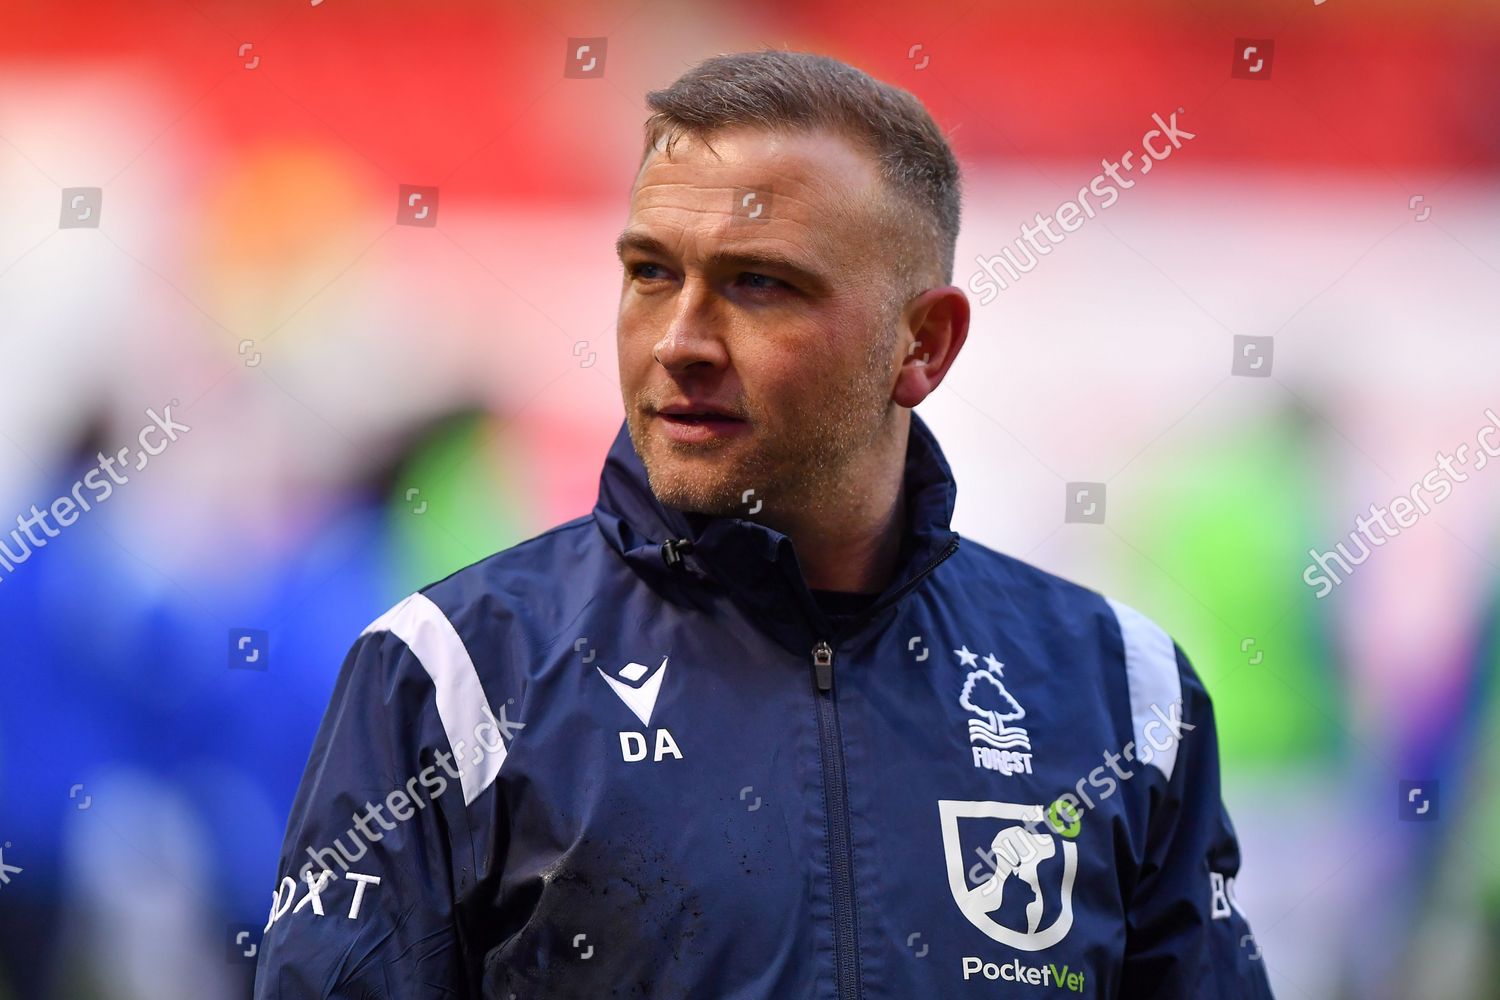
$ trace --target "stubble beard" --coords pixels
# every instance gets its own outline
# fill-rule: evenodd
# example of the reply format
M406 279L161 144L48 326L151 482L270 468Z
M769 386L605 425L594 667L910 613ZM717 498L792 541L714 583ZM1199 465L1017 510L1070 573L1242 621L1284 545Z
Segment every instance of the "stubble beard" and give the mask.
M803 401L800 412L787 421L767 422L750 406L751 448L733 438L720 445L679 446L649 432L652 418L641 411L638 398L629 409L628 428L643 463L652 492L665 507L711 515L777 521L787 510L816 517L865 503L870 486L863 476L849 473L887 431L895 403L890 398L889 350L895 331L892 327L886 335L876 338L852 377L839 376L816 388L817 397ZM748 513L759 499L766 515Z

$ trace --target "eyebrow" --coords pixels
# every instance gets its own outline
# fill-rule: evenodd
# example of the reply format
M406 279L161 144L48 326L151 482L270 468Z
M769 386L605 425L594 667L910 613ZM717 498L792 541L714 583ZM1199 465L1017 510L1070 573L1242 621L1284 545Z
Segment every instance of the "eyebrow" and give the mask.
M805 263L799 258L770 249L725 250L709 256L707 263L710 268L736 267L758 271L767 270L784 272L798 279L811 291L826 292L832 287L822 272ZM622 260L627 251L634 250L641 253L669 258L674 256L663 242L647 234L627 229L616 240L616 253Z

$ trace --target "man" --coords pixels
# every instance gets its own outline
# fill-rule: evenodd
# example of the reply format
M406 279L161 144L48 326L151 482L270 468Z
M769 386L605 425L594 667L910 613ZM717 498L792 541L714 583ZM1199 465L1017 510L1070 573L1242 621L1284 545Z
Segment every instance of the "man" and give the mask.
M949 525L957 487L935 438L911 410L941 383L967 338L969 304L951 281L959 211L959 169L940 132L914 97L829 58L773 51L712 58L648 99L654 111L619 250L624 271L617 336L625 422L607 457L595 510L422 589L370 624L345 661L292 812L258 967L257 997L512 997L877 998L1062 995L1133 998L1269 997L1259 953L1232 894L1239 848L1221 803L1211 703L1191 666L1167 634L1136 611L957 536Z

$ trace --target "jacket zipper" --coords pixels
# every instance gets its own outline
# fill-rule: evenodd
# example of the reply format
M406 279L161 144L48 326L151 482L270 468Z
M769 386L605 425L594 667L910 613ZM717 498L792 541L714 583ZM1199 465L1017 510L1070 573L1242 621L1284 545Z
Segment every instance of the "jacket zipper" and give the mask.
M841 737L836 703L831 694L832 680L833 646L825 640L819 640L813 648L814 669L819 693L816 697L829 843L829 867L832 890L831 902L835 927L836 994L840 998L856 998L860 995L857 964L857 933L854 922L854 903L852 883L852 853L849 840L849 823Z
M832 905L835 927L836 992L838 997L856 1000L862 993L858 962L858 940L853 883L853 866L848 805L841 732L836 701L832 694L834 644L820 638L812 649L821 757L829 835L829 866L832 889ZM838 643L845 635L852 634L870 618L912 589L958 548L959 542L956 537L939 555L901 589L870 608L833 639Z
M883 600L865 610L862 614L833 636L835 645L849 635L855 634L871 618L898 600L915 587L958 549L960 541L956 536L938 555L901 588ZM813 660L818 691L828 693L832 686L832 646L826 640L818 640L813 649ZM826 660L820 663L819 647L827 647Z

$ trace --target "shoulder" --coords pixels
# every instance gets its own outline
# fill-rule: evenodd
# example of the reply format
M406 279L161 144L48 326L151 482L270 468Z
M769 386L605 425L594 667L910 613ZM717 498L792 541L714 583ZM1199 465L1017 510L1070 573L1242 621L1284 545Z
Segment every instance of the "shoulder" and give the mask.
M590 578L609 570L611 563L600 556L605 545L591 514L570 520L489 556L419 589L370 622L361 635L387 633L404 642L431 673L437 664L458 663L485 676L504 663L527 662L523 654L550 644L585 607L591 596Z
M465 803L471 803L492 781L506 755L506 744L518 728L506 707L523 699L537 648L553 640L589 601L588 586L579 587L579 574L587 574L591 565L604 566L596 551L603 543L591 514L564 523L459 570L407 596L366 626L357 641L375 661L361 684L382 689L384 698L418 705L417 711L434 714L455 757L479 746L485 750L462 775Z
M1036 623L1050 634L1070 636L1086 643L1096 642L1102 634L1114 631L1115 615L1108 598L1091 588L965 537L953 560L959 572L956 583L988 609L994 609L1013 624L1018 620Z
M1132 732L1139 742L1152 721L1183 711L1184 692L1192 700L1203 692L1200 683L1170 633L1153 618L1127 602L1052 573L966 538L960 551L969 549L969 587L977 580L994 589L984 595L987 606L998 608L1009 629L1018 631L1049 652L1058 669L1073 669L1075 664L1095 662L1106 672L1102 680L1111 687L1123 680L1124 695L1128 699ZM1154 761L1169 778L1175 758L1163 753Z

